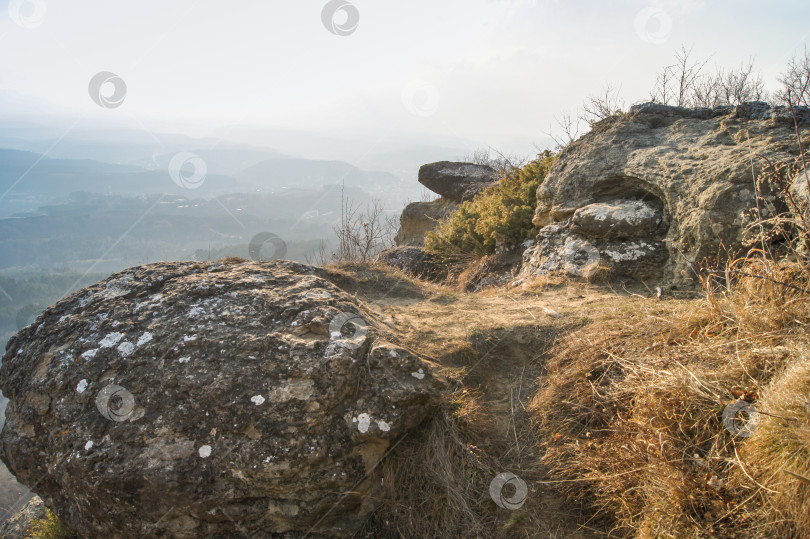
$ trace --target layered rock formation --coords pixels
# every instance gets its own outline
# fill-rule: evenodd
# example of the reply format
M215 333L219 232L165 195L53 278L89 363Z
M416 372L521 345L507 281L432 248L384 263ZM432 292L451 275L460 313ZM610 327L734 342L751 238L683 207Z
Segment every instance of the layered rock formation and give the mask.
M0 441L1 457L18 479L36 492L64 523L85 537L268 537L283 533L348 536L374 508L375 468L392 441L416 427L431 411L442 387L426 361L377 337L376 321L355 299L321 277L319 269L289 262L235 262L223 263L161 263L133 268L75 293L46 310L9 342L0 373L0 388L10 400Z
M754 220L758 203L765 218L782 209L779 199L763 183L757 184L767 161L794 162L799 152L792 115L786 108L757 103L711 109L686 109L648 103L632 107L630 112L599 122L593 130L566 148L536 192L538 203L533 222L542 228L536 242L525 252L521 273L524 277L559 270L586 277L601 269L611 275L683 283L691 282L695 267L705 259L731 255L741 250L746 229ZM810 111L801 108L797 113L800 124L810 123Z
M460 162L451 162L444 161L424 165L419 169L418 181L432 191L442 196L447 200L458 203L471 200L484 189L498 180L498 173L491 166Z
M498 173L490 166L467 163L443 161L424 165L419 170L418 181L432 191L440 195L440 198L429 202L417 202L407 205L400 217L400 228L395 239L397 246L424 246L424 237L426 233L436 228L440 222L453 212L461 202L470 200L488 186L498 181Z

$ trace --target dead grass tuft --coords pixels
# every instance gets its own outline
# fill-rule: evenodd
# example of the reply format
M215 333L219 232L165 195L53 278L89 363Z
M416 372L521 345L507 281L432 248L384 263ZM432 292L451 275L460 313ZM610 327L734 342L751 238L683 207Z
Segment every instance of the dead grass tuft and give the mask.
M745 258L734 260L728 263L722 276L715 272L706 277L703 284L707 299L710 304L709 315L704 333L735 333L744 332L751 335L765 334L810 322L810 303L807 298L810 293L810 271L799 261L785 259L778 261L763 257L758 251ZM717 286L717 282L724 282L726 286Z
M782 374L775 378L759 403L759 407L769 414L756 432L740 449L740 459L749 465L747 473L759 484L760 488L752 488L743 472L735 475L738 488L750 490L753 503L759 507L758 514L763 522L767 522L773 536L792 537L810 537L810 357L805 348Z
M489 536L494 520L491 499L487 496L489 480L501 471L488 453L469 441L481 437L489 427L490 422L481 403L482 394L463 388L447 395L439 413L422 429L404 441L381 465L382 478L380 507L365 524L358 537L462 537Z

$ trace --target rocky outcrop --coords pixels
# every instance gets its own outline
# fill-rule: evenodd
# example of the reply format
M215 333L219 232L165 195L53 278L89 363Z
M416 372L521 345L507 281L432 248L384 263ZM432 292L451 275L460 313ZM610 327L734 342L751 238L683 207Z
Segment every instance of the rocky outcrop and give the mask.
M537 207L533 222L542 228L537 239L524 254L522 276L561 271L586 277L599 267L611 274L641 279L691 283L694 267L706 259L732 255L742 249L746 229L754 220L759 188L759 205L766 217L782 209L780 200L762 183L757 187L752 173L759 179L767 160L794 162L799 150L790 111L760 103L710 109L688 109L648 103L632 107L628 114L618 115L596 124L593 130L564 149L537 192ZM810 123L810 110L800 109L797 117L802 124Z
M465 201L471 200L484 189L498 180L498 175L496 170L489 166L460 162L451 162L444 161L423 165L420 169L418 175L418 181L427 188L448 200L459 203Z
M416 202L408 204L400 215L400 227L394 239L397 246L423 246L425 235L436 228L441 222L457 209L458 205L443 198L428 202Z
M404 246L402 247L396 247L382 251L376 258L376 262L382 263L397 268L410 275L420 279L431 280L439 280L445 277L447 272L445 267L437 263L434 255L427 253L423 248Z
M46 517L46 508L41 498L35 496L30 500L18 511L0 525L0 537L7 539L25 539L32 536L34 531L33 526L34 522Z
M375 506L376 466L393 441L415 428L431 411L443 386L431 373L431 365L409 351L380 339L374 317L355 299L320 276L320 269L289 262L227 262L215 263L160 263L130 269L75 293L51 307L9 341L0 372L0 389L10 399L0 442L1 457L18 479L40 495L66 525L85 537L269 537L284 533L349 536Z
M400 216L400 228L395 238L397 246L424 246L424 237L426 233L436 228L438 224L458 208L458 205L473 198L487 187L498 181L498 173L492 167L468 163L443 161L424 165L419 170L418 181L432 191L440 195L440 198L429 202L417 202L409 204Z

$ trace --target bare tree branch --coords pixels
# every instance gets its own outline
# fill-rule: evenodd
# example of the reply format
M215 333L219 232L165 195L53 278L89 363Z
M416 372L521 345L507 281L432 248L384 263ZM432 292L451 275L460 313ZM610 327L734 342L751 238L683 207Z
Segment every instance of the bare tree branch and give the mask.
M394 237L397 227L397 221L395 216L385 216L385 210L383 202L378 199L372 199L366 206L365 211L360 211L360 206L345 197L344 187L341 186L341 199L342 207L340 224L333 228L338 240L337 250L330 256L333 261L356 261L366 263L371 262L378 253L394 245Z
M782 75L779 80L784 87L776 92L775 96L777 100L783 104L790 104L794 106L805 106L810 107L810 50L806 46L802 55L794 56L789 62L786 71Z
M582 118L578 111L574 116L568 111L561 111L559 115L555 115L554 118L557 128L546 133L554 142L558 150L560 150L579 138L581 131Z
M614 88L612 84L607 84L598 95L589 96L583 104L583 115L585 120L592 124L612 116L623 110L625 103L620 97L618 88Z

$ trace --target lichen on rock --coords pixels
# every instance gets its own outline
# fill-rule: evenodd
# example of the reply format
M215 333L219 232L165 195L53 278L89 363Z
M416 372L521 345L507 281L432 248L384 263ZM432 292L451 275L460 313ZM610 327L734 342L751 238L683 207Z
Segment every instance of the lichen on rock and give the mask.
M189 262L152 264L127 270L69 296L47 310L9 342L0 373L0 387L9 400L0 446L2 459L19 480L34 490L68 527L87 537L206 536L265 536L289 532L349 536L374 507L374 469L393 441L418 425L430 413L443 386L428 362L381 339L373 316L359 302L323 278L320 269L289 261L232 264Z
M708 109L689 109L650 103L633 106L627 114L618 114L595 125L593 130L565 148L537 190L537 206L533 222L542 229L534 245L525 253L521 275L566 270L559 231L547 226L566 226L565 234L589 243L601 253L601 262L612 274L692 285L696 264L741 252L746 236L746 229L754 221L758 198L764 217L786 208L766 182L757 182L768 162L793 162L799 153L792 116L787 109L758 102ZM795 110L800 124L810 123L810 110L800 107Z

